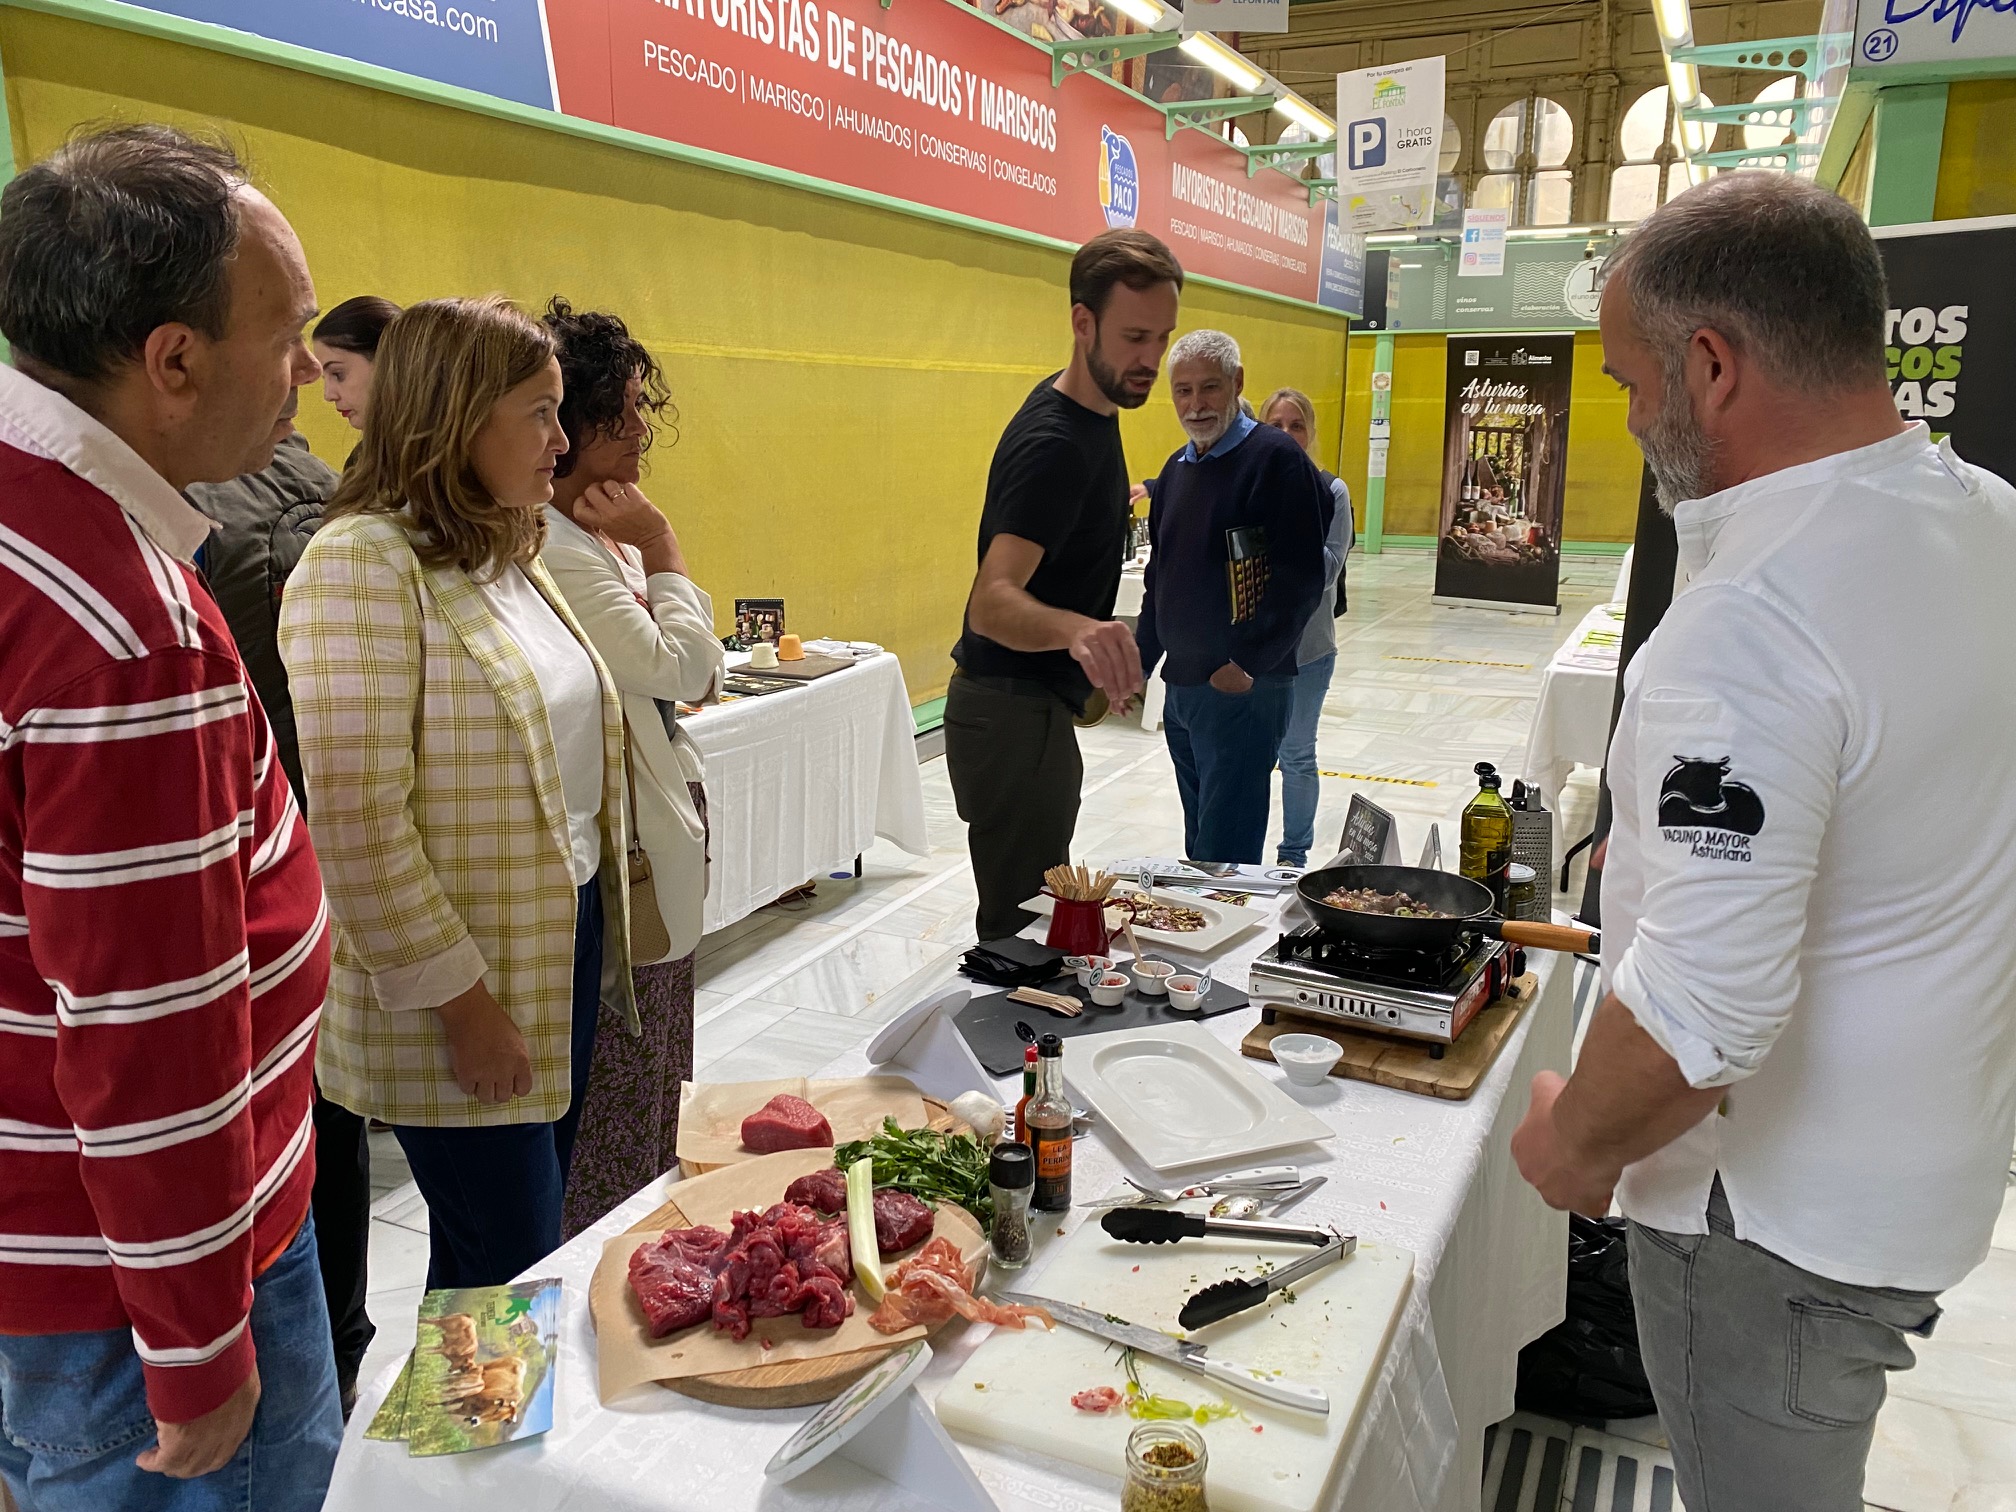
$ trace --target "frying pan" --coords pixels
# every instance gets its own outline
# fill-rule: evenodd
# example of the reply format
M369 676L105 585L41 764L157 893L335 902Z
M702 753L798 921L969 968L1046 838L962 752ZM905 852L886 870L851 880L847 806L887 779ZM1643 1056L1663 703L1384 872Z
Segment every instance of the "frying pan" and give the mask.
M1445 950L1466 934L1494 937L1518 946L1594 955L1600 947L1600 934L1592 931L1547 923L1502 920L1496 913L1494 896L1487 885L1449 872L1400 866L1347 865L1306 873L1297 882L1299 896L1310 917L1325 931L1364 947L1391 949ZM1354 911L1326 904L1325 896L1341 888L1404 893L1452 918L1405 917Z

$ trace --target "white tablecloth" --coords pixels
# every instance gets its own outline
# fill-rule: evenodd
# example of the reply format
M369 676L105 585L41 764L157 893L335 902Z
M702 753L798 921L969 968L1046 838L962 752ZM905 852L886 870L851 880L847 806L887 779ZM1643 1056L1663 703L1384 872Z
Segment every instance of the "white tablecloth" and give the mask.
M884 653L795 689L715 706L679 721L704 761L713 857L704 928L720 929L814 878L847 867L880 835L913 854L927 854L929 842L915 743L915 724L899 660ZM731 670L746 657L730 654Z
M1617 678L1616 670L1574 665L1569 659L1591 629L1622 629L1622 620L1609 612L1612 606L1600 605L1592 609L1559 648L1543 674L1520 774L1529 786L1539 789L1548 809L1558 815L1560 790L1577 765L1600 767L1606 762L1610 720ZM1556 854L1561 850L1557 819Z
M1303 1168L1330 1178L1294 1215L1415 1252L1416 1282L1352 1446L1326 1506L1333 1512L1479 1512L1483 1430L1512 1412L1517 1350L1563 1317L1567 1224L1518 1178L1507 1148L1537 1069L1568 1069L1574 967L1566 958L1535 954L1543 990L1472 1099L1457 1104L1346 1080L1304 1098L1337 1132L1322 1156L1299 1155ZM604 1239L624 1230L665 1200L665 1184L655 1184L526 1274L563 1276L567 1295L553 1429L543 1437L497 1450L440 1459L409 1459L402 1445L367 1442L360 1436L397 1371L367 1383L347 1434L327 1505L330 1512L513 1511L596 1508L600 1512L914 1512L919 1502L834 1460L787 1486L766 1486L761 1469L811 1409L748 1411L709 1406L661 1389L645 1389L604 1408L595 1400L594 1339L584 1293ZM968 1444L971 1463L1005 1512L1112 1512L1117 1484L1033 1452L1013 1457ZM1078 1145L1074 1183L1080 1195L1108 1191L1124 1170L1142 1179L1152 1174L1097 1131ZM955 1322L933 1340L937 1357L919 1387L932 1398L987 1332ZM1234 979L1275 934L1258 930L1226 952L1220 970ZM1222 1040L1236 1044L1257 1016L1249 1010L1205 1021ZM820 1073L851 1076L868 1068L856 1050ZM1042 1250L1020 1285L1041 1293ZM1055 1226L1041 1225L1038 1245L1055 1244ZM1253 1062L1263 1075L1282 1080L1271 1064Z

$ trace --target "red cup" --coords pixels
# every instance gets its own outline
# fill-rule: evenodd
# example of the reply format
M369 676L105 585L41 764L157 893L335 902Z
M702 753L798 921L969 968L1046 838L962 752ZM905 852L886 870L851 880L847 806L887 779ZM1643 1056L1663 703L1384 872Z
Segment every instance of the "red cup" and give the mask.
M1048 894L1055 901L1045 942L1049 947L1078 955L1105 955L1111 938L1105 919L1105 904L1095 900L1071 900Z

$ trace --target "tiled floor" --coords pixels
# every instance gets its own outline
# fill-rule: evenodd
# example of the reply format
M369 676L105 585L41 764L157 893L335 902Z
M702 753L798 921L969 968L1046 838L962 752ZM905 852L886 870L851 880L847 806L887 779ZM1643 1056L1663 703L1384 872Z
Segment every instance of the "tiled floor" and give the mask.
M1456 816L1474 790L1471 768L1480 759L1516 772L1541 671L1553 650L1591 605L1611 596L1615 559L1574 559L1564 577L1559 620L1432 605L1432 560L1424 554L1392 553L1351 561L1351 613L1339 624L1340 655L1317 743L1325 778L1318 836L1335 837L1352 792L1361 790L1396 816L1410 861L1436 822L1453 862ZM711 1081L808 1074L858 1042L912 1000L908 983L972 941L974 890L942 760L923 771L932 854L915 858L881 843L867 853L863 878L821 879L816 897L800 905L767 908L703 940L698 961L696 1072ZM2016 1512L2016 1205L1996 1237L2005 1247L1950 1297L1938 1338L1920 1347L1921 1369L1895 1377L1869 1476L1871 1502L1896 1512ZM1082 736L1087 778L1075 849L1088 860L1180 852L1181 816L1162 738L1112 720ZM410 1349L426 1258L426 1213L389 1135L375 1135L371 1310L379 1330L366 1375ZM1563 830L1579 836L1594 817L1593 775L1582 773L1563 797ZM1657 1424L1611 1426L1656 1443Z

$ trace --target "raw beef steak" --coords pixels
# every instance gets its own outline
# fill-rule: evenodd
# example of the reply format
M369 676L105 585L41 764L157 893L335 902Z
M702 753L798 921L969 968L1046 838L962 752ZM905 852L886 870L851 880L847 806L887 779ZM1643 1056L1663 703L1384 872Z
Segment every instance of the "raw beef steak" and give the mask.
M742 1122L740 1132L743 1145L754 1152L767 1154L787 1150L834 1145L834 1135L829 1122L813 1105L799 1097L780 1093Z

